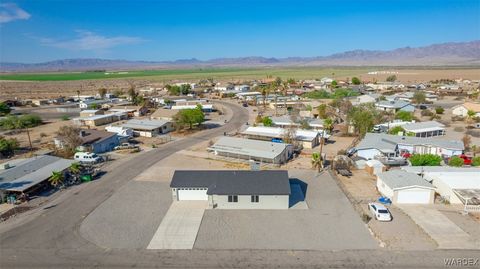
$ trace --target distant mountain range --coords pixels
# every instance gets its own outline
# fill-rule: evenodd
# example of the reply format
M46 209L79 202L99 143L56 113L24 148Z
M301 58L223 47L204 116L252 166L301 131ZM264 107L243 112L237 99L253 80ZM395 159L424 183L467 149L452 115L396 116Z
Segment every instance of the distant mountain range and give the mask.
M415 48L407 47L387 51L371 50L356 50L333 54L328 56L275 58L257 57L220 58L203 61L196 59L184 59L173 61L138 61L95 59L66 59L33 64L0 62L0 72L63 71L110 70L133 69L189 68L202 67L261 67L300 66L443 66L448 65L457 66L461 65L480 66L480 40L475 41L444 43Z

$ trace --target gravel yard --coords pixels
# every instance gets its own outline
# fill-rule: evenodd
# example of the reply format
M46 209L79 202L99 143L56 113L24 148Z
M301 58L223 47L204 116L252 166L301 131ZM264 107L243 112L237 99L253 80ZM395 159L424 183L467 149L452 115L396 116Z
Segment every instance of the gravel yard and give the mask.
M353 249L373 249L378 247L377 243L371 236L368 230L339 188L328 174L324 173L319 176L312 170L290 170L289 174L291 178L297 178L307 183L306 200L309 210L206 210L195 244L195 248L204 249L293 249L297 250L304 249L330 250Z
M97 208L85 219L80 228L81 235L85 238L101 247L110 248L146 248L169 208L172 200L168 182L158 182L136 181L133 180L129 182Z
M373 219L369 221L368 225L378 239L384 243L386 248L404 250L424 250L436 248L436 243L417 225L413 222L411 218L400 209L394 206L388 206L393 216L393 222L380 222ZM380 195L376 189L376 179L364 170L353 170L354 176L349 178L338 175L339 179L353 198L359 205L365 214L371 215L367 207L368 202L375 201Z

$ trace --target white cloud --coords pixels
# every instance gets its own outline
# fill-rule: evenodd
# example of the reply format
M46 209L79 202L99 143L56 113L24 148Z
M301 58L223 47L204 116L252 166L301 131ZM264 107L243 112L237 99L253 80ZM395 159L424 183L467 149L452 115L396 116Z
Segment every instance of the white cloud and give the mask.
M29 13L19 7L14 3L0 3L0 23L5 23L17 20L26 20L30 18L31 16Z
M88 31L81 30L77 30L77 37L70 39L39 38L38 38L42 45L58 48L71 50L84 51L103 51L112 48L116 46L139 43L144 41L144 39L138 37L124 36L118 36L110 37L102 36L92 32Z

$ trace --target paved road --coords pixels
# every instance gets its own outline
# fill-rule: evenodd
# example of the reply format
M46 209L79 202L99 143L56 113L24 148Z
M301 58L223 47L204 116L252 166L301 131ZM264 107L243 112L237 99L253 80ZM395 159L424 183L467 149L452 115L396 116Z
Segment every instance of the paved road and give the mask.
M247 121L246 110L237 106L227 105L233 110L235 117L225 126L202 132L193 137L179 140L152 151L141 154L125 161L122 160L113 164L115 168L100 180L79 186L67 191L42 210L19 217L0 224L0 268L162 268L244 268L250 265L251 268L268 267L280 268L331 267L372 268L381 265L395 265L392 267L436 268L444 266L444 258L479 258L480 252L463 250L423 252L419 251L403 252L353 250L349 251L300 251L238 250L147 250L109 249L98 247L79 236L79 227L85 217L123 185L153 164L177 151L191 146L200 141L208 140L213 137L238 128ZM9 230L10 224L19 223L17 227Z

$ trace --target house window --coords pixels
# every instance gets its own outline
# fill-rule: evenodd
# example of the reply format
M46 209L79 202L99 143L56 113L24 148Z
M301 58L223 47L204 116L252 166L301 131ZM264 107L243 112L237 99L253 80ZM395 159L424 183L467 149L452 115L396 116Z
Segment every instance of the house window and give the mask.
M252 195L251 198L251 202L254 203L258 203L259 201L259 196L257 195Z
M234 203L238 202L238 196L236 195L229 195L228 198L228 202L231 202L229 203L234 202Z

